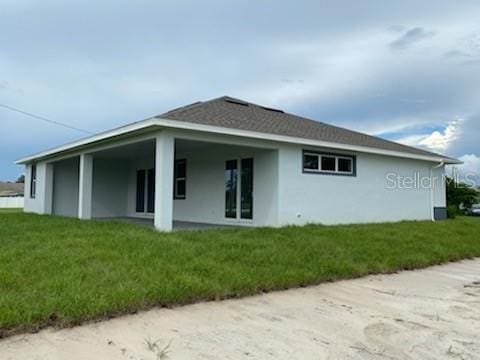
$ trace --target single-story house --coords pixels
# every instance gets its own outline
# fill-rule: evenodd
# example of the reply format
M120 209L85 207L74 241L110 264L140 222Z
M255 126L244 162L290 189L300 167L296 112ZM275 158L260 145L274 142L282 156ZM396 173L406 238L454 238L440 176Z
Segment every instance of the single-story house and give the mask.
M255 226L280 226L292 224L322 223L327 224L441 219L446 217L446 195L443 183L436 186L424 186L424 180L436 178L441 183L445 165L459 163L456 159L290 114L283 111L225 96L211 100L194 103L156 116L20 159L16 163L26 165L25 190L25 211L90 219L95 218L134 218L149 219L157 229L168 231L178 222Z

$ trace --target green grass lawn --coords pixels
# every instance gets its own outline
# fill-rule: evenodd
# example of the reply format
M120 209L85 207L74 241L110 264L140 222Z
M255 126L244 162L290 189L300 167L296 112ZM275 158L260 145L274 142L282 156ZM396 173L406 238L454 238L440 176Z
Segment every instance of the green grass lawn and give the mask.
M2 214L6 214L22 212L24 210L21 208L0 208L0 215Z
M418 268L453 260L480 256L480 219L462 217L442 222L405 222L392 224L290 227L284 228L228 229L159 233L151 229L119 222L89 221L2 211L0 217L0 337L23 331L32 331L48 325L69 326L88 320L105 318L157 306L171 306L206 300L248 295L268 291L308 285L371 274Z

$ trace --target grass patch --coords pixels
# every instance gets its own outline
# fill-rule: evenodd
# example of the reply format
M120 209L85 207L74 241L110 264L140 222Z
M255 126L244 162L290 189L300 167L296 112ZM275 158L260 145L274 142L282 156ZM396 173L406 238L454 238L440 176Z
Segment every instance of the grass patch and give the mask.
M106 318L156 306L173 306L199 301L241 296L378 273L392 272L403 269L412 269L455 260L480 256L480 219L462 217L442 222L405 222L390 224L331 226L312 225L303 227L240 229L225 229L169 233L159 233L151 229L125 223L109 221L82 221L74 219L1 211L0 220L0 337L23 331L33 331L49 325L70 326L89 320Z
M1 214L18 213L23 212L23 208L0 208L0 214Z

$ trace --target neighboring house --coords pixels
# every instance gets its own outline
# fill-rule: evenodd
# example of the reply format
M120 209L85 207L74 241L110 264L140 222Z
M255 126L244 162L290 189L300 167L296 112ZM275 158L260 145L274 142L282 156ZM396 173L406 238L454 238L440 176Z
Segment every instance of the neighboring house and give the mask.
M24 196L24 183L0 182L0 208L20 208L24 206L23 196Z
M8 182L1 182L0 180L0 197L12 197L23 196L24 194L24 184L22 183Z
M413 177L442 179L445 164L459 164L458 160L286 113L281 110L265 107L229 97L222 97L213 100L191 104L151 118L20 159L16 163L26 165L25 211L85 218L130 217L152 219L156 228L167 231L173 229L174 221L255 226L281 226L291 224L322 223L326 224L438 219L446 217L446 200L445 187L407 189L403 186L393 188L387 181L387 174Z

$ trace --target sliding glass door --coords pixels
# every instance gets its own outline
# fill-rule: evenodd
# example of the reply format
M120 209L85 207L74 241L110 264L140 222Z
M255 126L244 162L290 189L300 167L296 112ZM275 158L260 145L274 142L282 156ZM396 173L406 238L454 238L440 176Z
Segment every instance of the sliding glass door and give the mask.
M224 178L225 180L225 217L235 219L239 218L244 219L253 219L253 158L246 158L248 159L234 160L229 160L226 162ZM238 178L240 175L240 183L238 183Z
M224 177L225 179L225 217L230 218L237 218L237 174L238 160L230 160L226 162L225 173Z
M136 182L136 211L137 213L141 213L145 212L145 190L146 178L146 174L145 170L139 170L137 171Z
M242 219L253 219L253 158L249 158L247 159L242 159L241 162L241 212L240 214Z
M155 197L155 171L152 167L152 169L144 170L146 169L137 170L136 183L136 213L154 213L154 209L155 205L154 203Z

